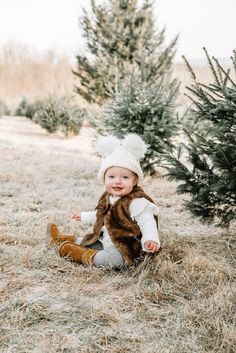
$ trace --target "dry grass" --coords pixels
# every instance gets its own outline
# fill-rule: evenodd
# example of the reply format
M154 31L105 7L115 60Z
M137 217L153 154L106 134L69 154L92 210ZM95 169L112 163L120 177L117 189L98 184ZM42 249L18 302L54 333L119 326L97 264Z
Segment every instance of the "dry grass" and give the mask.
M6 353L54 353L58 352L83 353L105 352L110 353L148 352L167 353L234 353L236 345L236 305L235 264L236 258L235 225L224 231L213 226L202 225L183 210L182 205L183 197L175 194L176 184L160 178L145 178L144 189L155 198L161 209L160 225L161 229L162 249L158 256L148 257L138 267L119 272L85 267L68 262L58 256L57 248L51 247L45 242L45 229L48 221L56 221L64 232L76 232L81 234L88 231L69 218L72 212L91 209L103 189L96 179L96 172L100 161L94 154L94 132L89 128L82 128L80 135L66 139L50 135L27 119L21 118L0 118L0 143L1 153L0 176L1 193L0 240L0 351Z

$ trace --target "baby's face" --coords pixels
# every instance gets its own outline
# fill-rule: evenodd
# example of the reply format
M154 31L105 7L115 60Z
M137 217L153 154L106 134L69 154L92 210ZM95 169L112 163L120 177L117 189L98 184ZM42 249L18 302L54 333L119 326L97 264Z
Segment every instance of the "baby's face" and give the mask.
M130 193L133 189L137 182L137 175L128 169L119 167L111 167L106 171L105 176L105 185L106 191L110 194L114 196L124 196Z

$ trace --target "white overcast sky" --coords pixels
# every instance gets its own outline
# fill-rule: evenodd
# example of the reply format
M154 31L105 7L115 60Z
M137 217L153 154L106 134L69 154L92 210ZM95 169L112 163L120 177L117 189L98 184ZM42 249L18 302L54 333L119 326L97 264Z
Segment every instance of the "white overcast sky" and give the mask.
M0 0L0 48L10 41L26 45L40 53L46 50L56 48L60 52L64 52L73 58L81 50L82 46L81 31L79 27L79 18L82 14L82 7L88 9L90 0ZM236 47L236 0L156 0L155 5L155 15L157 19L157 24L160 29L166 26L166 44L179 33L178 51L177 51L176 59L178 62L183 54L189 59L200 59L204 57L202 47L205 46L208 50L211 56L213 55L219 58L229 58ZM98 3L103 1L97 0Z

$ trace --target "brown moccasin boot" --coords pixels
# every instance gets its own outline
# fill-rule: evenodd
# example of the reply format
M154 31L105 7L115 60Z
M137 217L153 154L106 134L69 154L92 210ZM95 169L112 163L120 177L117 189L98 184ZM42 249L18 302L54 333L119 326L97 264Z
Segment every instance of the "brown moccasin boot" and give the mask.
M75 242L76 238L76 236L72 235L65 235L63 234L59 231L57 226L53 223L49 223L47 226L47 239L50 244L56 244L58 245L65 241L68 241Z
M92 262L93 258L97 252L97 250L92 249L80 246L69 241L65 241L65 242L61 244L59 251L60 256L63 257L67 257L71 260L76 262L79 263L87 265L92 265Z

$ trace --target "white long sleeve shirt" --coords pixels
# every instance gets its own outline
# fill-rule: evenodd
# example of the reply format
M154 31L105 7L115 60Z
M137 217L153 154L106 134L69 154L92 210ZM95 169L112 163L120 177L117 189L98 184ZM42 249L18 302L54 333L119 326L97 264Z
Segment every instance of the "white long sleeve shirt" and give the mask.
M158 215L159 211L158 207L153 203L144 198L138 198L131 201L130 207L130 215L132 219L136 221L140 229L142 235L141 239L142 249L147 252L149 251L144 248L144 243L147 241L153 241L159 244L160 247L160 242L158 232L154 215ZM81 212L81 224L88 226L93 226L96 221L96 211L91 211L87 212ZM114 245L107 230L104 225L102 229L103 235L99 239L102 243L104 248L110 246ZM117 201L118 201L119 197L114 196L110 196L110 201L112 205Z

